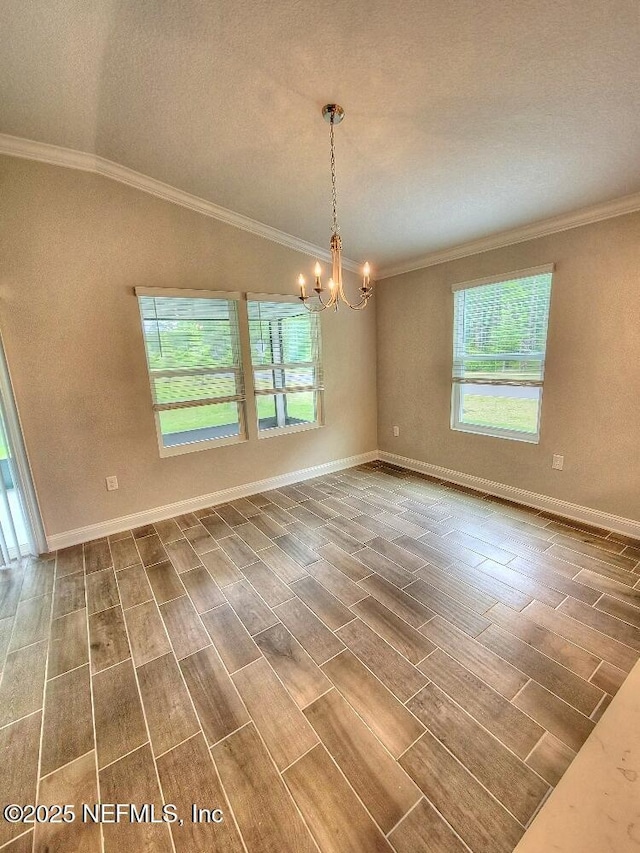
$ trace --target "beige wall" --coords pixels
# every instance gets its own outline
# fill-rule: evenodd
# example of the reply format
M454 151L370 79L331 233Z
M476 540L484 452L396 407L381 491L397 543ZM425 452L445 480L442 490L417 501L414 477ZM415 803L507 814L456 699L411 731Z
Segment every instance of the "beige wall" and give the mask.
M297 273L311 268L314 259L96 175L5 157L0 158L2 217L0 224L0 322L46 531L50 535L376 449L375 306L362 313L344 311L322 315L326 426L321 429L161 459L158 450L137 303L132 291L135 285L263 292L294 292ZM106 492L104 477L118 475L120 491Z
M0 224L0 322L46 529L50 535L360 453L380 449L634 519L640 519L640 281L640 214L626 216L384 280L367 312L322 315L326 426L319 430L159 459L137 304L132 290L135 285L273 292L292 291L296 275L313 263L309 257L98 176L12 158L0 158L0 191L3 200ZM555 261L540 445L454 432L449 428L452 316L451 283L538 265ZM121 489L109 494L104 487L104 476L117 474ZM551 471L552 453L565 454L565 471ZM377 319L378 442L376 438L376 313ZM401 435L393 439L392 425L399 424Z
M632 519L640 520L640 214L632 214L402 275L380 282L377 291L378 355L378 445L383 450ZM450 284L550 263L556 262L552 291L540 441L538 445L452 431L450 425L453 302ZM551 470L553 453L565 454L564 471ZM400 437L393 438L392 425L400 426Z

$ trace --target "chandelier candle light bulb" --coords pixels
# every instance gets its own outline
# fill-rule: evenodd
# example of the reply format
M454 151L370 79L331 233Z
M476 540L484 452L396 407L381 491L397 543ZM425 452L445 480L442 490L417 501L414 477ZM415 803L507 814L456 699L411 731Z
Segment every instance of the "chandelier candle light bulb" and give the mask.
M302 274L297 278L300 292L299 298L309 312L320 312L332 306L336 312L341 301L354 310L359 310L365 307L372 294L371 269L368 262L364 263L362 283L360 287L360 300L352 304L346 297L343 286L341 253L342 245L337 218L337 202L334 127L344 119L344 110L338 104L326 104L322 111L323 117L330 125L330 143L332 194L332 231L330 245L332 275L329 281L329 299L325 302L322 297L323 288L322 281L322 269L318 261L314 268L315 285L314 290L318 302L309 303L310 297L306 294L305 280Z
M322 290L322 285L321 278L322 270L320 265L317 261L314 268L315 282L315 291L319 294Z

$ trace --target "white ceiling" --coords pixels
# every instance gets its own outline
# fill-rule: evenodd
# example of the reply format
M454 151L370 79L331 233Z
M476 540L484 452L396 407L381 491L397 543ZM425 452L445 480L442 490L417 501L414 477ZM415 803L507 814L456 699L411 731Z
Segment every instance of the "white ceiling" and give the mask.
M387 266L454 245L640 191L640 4L635 0L359 0L207 0L31 0L21 3L4 0L0 8L0 132L96 154L310 242L327 245L330 227L328 129L319 112L326 101L341 102L348 115L336 132L340 219L346 256Z

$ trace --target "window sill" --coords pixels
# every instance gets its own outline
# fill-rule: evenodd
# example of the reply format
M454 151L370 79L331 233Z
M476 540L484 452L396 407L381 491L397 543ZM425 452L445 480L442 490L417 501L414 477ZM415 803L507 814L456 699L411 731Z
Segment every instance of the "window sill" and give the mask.
M245 434L197 441L169 446L159 445L160 458L167 458L192 452L196 452L213 448L244 443L247 441L247 436Z
M517 441L532 444L539 444L540 440L539 434L529 434L515 431L503 430L496 428L485 427L469 425L451 424L450 428L454 431L502 439Z
M310 424L306 424L294 425L280 428L276 427L258 432L258 438L261 440L311 430L321 428L325 425L319 422L317 422Z

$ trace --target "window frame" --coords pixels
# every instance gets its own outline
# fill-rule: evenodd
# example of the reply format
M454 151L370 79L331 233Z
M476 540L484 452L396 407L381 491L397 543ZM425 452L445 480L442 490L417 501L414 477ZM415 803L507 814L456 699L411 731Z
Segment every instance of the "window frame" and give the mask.
M243 443L248 440L246 407L247 397L244 387L244 362L242 342L241 317L238 308L242 297L239 291L219 291L199 289L159 288L137 287L133 290L137 298L143 342L159 452L161 459L209 449ZM231 399L227 398L206 402L190 401L182 405L176 405L160 409L153 401L153 370L150 364L145 333L141 297L218 300L235 303L236 334L235 338L238 376L243 393L236 395ZM216 404L233 401L238 406L238 434L187 442L168 446L164 444L160 416L162 411ZM212 368L211 374L223 369ZM223 372L231 372L228 368Z
M523 442L533 444L539 444L541 435L542 411L548 330L547 330L543 362L542 379L535 387L539 388L539 399L535 434L531 433L488 425L470 424L460 420L463 385L471 386L478 383L456 381L452 365L452 380L450 426L451 430L461 432ZM555 263L540 266L453 284L451 288L454 302L452 327L453 331L452 350L455 360L456 342L455 311L455 294L460 291L492 284L498 284L539 275L551 275L550 290L553 286L553 277L555 270ZM495 383L495 387L525 387L531 383L513 381L505 383Z
M254 421L258 439L262 440L322 428L324 424L324 389L322 359L322 338L320 316L317 317L318 331L316 343L316 358L310 362L290 363L281 363L270 365L253 365L253 354L251 350L249 308L249 302L278 302L298 304L300 298L289 294L257 293L246 293L248 351L254 411ZM267 429L261 429L258 414L258 399L262 396L286 396L286 394L278 395L273 393L273 389L255 390L255 373L263 370L300 368L305 366L314 368L317 381L314 385L308 388L300 388L298 392L311 391L315 394L315 422L271 427Z

